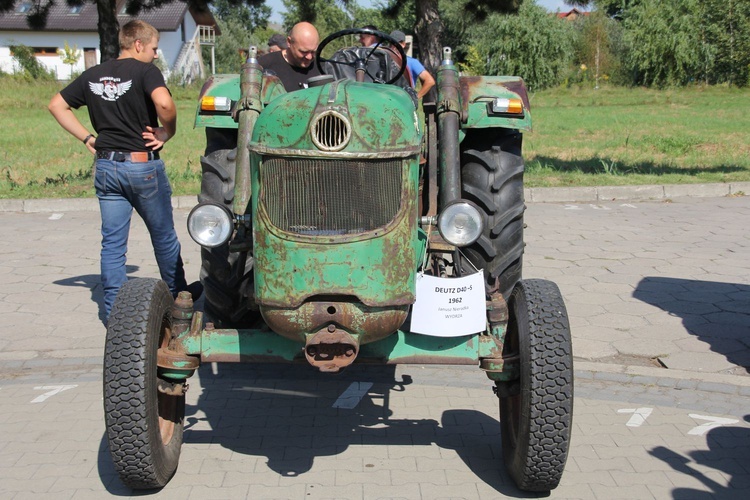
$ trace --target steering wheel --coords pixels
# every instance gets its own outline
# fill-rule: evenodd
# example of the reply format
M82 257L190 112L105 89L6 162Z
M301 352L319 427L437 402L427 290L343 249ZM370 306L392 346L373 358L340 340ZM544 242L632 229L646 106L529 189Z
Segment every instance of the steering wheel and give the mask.
M396 49L401 58L398 74L394 78L384 83L389 84L393 84L403 75L407 67L406 58L406 54L402 46L393 38L388 34L375 30L364 28L351 28L332 33L319 44L315 57L316 66L321 73L325 74L321 63L330 62L328 63L351 66L368 74L373 81L377 80L367 72L367 63L371 55L386 41L390 43L392 48ZM363 34L376 36L380 39L375 46L371 47L364 59L358 58L353 62L339 61L331 59L323 58L321 54L326 46L334 40L350 34Z

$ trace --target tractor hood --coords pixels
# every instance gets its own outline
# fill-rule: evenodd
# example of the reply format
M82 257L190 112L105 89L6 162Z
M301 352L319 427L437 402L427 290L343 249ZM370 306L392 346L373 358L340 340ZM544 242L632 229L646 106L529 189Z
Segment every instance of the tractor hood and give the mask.
M340 80L320 86L293 92L279 97L270 102L260 115L254 127L249 149L257 153L284 156L324 156L332 158L394 158L411 156L419 152L422 133L412 99L404 90L397 86Z

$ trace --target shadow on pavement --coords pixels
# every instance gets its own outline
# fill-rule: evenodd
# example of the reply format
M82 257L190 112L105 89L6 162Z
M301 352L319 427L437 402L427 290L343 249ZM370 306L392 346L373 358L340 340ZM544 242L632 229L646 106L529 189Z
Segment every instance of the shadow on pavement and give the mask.
M708 490L701 490L689 488L676 488L672 490L672 498L696 500L707 499L731 499L748 498L750 494L750 482L748 482L748 472L742 464L747 464L747 451L750 447L750 429L746 427L723 426L710 429L706 434L706 440L709 450L690 451L686 457L665 447L657 447L649 451L649 454L670 465L675 471L692 477L706 486ZM719 483L706 474L705 469L713 469L719 474L728 478L728 486ZM750 423L750 415L745 415L744 420Z
M544 498L549 494L520 491L506 471L503 463L499 421L474 409L443 409L440 422L430 418L408 418L416 413L424 414L425 397L420 387L410 388L412 377L406 373L396 381L395 366L354 365L339 375L322 374L305 364L264 365L214 364L206 363L198 369L201 391L197 405L187 405L182 449L199 443L217 444L236 453L265 458L266 467L282 476L293 477L309 474L317 457L340 455L351 445L367 447L408 446L395 457L390 450L374 450L370 456L366 447L353 459L352 470L362 467L364 472L388 467L388 461L414 456L416 471L404 471L415 476L429 474L433 466L450 473L450 464L437 464L442 458L433 451L420 451L420 447L435 447L454 451L477 478L506 498ZM143 496L158 494L161 490L133 490L121 483L112 461L105 431L98 450L97 469L101 482L109 494L115 496ZM404 397L394 409L390 399L392 392L405 392L407 396L410 389L422 398L413 405L403 404ZM362 396L347 400L341 396L352 387L359 388ZM252 466L247 473L247 484L253 485ZM179 482L179 465L173 482ZM488 388L486 397L496 399Z
M312 470L315 457L341 455L350 445L371 446L412 446L417 465L416 475L427 472L430 468L420 469L420 446L433 446L453 450L477 477L503 495L521 498L540 497L518 490L504 468L500 443L500 426L497 420L475 410L448 410L443 412L441 423L429 418L407 418L419 406L391 408L390 392L408 392L413 379L405 374L401 380L396 380L395 366L354 365L339 375L322 374L307 365L207 365L198 369L202 390L197 407L188 406L183 447L198 443L216 443L237 453L265 457L268 468L283 476L300 476ZM354 408L336 407L341 395L355 383L366 393ZM362 458L364 470L377 470L378 463L393 459L381 451ZM205 419L197 415L199 410L205 413ZM495 398L488 389L487 398Z
M91 274L87 275L82 275L54 281L53 283L57 285L73 287L83 287L89 289L91 294L91 300L98 305L98 318L106 326L105 318L103 292L101 284L101 276L98 274ZM131 275L139 270L139 266L130 265L126 265L126 274Z
M124 485L120 480L114 466L109 449L106 430L101 439L97 457L97 466L98 474L103 486L105 487L108 493L114 496L134 496L142 494L144 492L135 491ZM159 490L153 490L145 493L152 493Z
M750 285L661 277L645 277L640 281L632 295L639 300L658 307L672 315L682 318L684 327L693 335L710 346L711 351L724 355L729 363L743 368L744 373L750 373L750 295Z

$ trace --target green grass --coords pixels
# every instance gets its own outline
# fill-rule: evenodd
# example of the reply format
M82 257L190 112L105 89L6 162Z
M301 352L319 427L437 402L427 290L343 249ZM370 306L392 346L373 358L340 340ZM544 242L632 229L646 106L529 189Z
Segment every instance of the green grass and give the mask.
M604 88L598 89L558 89L541 92L530 96L534 130L524 137L524 154L527 166L526 183L528 187L696 183L750 181L750 117L745 111L750 104L750 90L719 87L696 87L674 90Z
M0 77L0 118L5 125L0 144L0 198L95 197L92 175L93 158L87 149L59 126L47 109L50 98L62 88L62 84L26 82ZM167 143L162 153L175 195L196 194L200 188L200 157L205 147L204 129L193 129L199 87L173 90L178 112L178 134ZM86 109L75 111L80 121L92 130Z
M528 187L696 183L750 181L750 113L750 90L719 87L666 90L632 89L603 87L598 90L577 88L548 90L530 95L534 130L524 136L524 152L527 168L525 182ZM5 126L0 143L0 198L93 197L92 158L85 148L60 127L46 109L49 99L61 88L61 84L25 82L6 77L0 79L0 117ZM163 154L175 195L196 194L200 188L200 157L205 146L204 130L192 128L199 87L172 89L178 109L178 135L166 144ZM86 110L78 110L78 117L89 126Z

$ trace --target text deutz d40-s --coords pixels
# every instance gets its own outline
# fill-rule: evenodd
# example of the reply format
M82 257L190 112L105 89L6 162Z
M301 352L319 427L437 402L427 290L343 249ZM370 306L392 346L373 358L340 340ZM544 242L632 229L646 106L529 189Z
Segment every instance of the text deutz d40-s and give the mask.
M109 446L120 478L135 489L165 486L176 470L182 441L187 380L203 362L305 362L324 372L336 372L355 362L476 365L488 375L498 400L504 463L521 490L544 491L557 487L567 459L572 422L573 374L570 331L566 310L557 286L550 281L521 279L524 222L522 134L532 126L525 83L518 77L460 77L447 47L437 74L437 100L418 114L414 92L405 80L404 50L384 33L351 28L325 38L316 53L316 63L325 75L310 80L309 88L287 93L276 75L264 74L252 48L241 75L212 76L202 90L197 125L207 128L200 201L187 220L191 235L202 247L201 279L205 290L205 313L193 310L192 297L184 291L174 301L163 281L147 279L128 280L118 296L109 320L105 353L104 402ZM343 48L326 59L324 50L334 38L366 32L376 34L395 48ZM437 327L455 324L459 335L433 335L418 323L418 305L431 317L443 315ZM479 310L468 305L470 288L479 288Z

